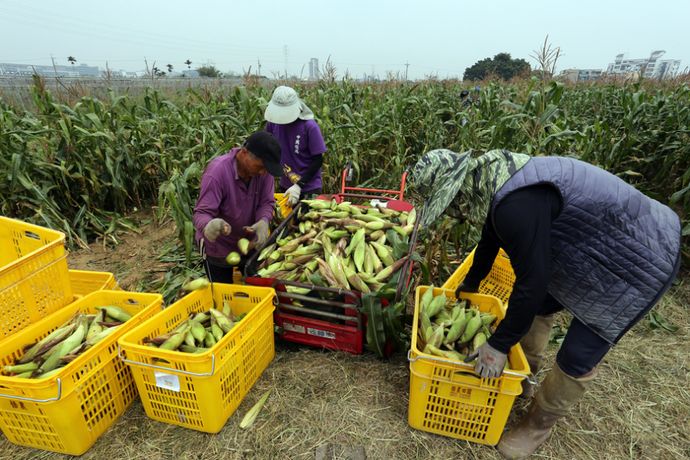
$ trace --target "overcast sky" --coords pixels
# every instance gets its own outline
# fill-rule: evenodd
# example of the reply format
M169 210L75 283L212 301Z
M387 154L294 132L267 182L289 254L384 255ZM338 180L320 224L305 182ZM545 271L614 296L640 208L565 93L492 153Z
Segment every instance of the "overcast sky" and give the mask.
M138 0L101 1L97 0L0 0L0 62L32 64L51 64L51 55L57 64L67 64L67 56L75 56L78 62L105 68L106 61L113 70L143 70L145 59L163 69L171 63L177 71L187 67L182 63L189 58L194 65L213 64L223 72L255 69L260 59L262 74L271 76L278 72L308 76L308 58L317 57L322 67L329 55L340 77L347 68L354 78L373 73L385 78L387 71L404 73L407 62L409 79L435 75L441 78L462 76L464 69L480 59L504 52L528 60L534 67L535 61L530 56L542 43L547 33L554 46L560 46L563 54L557 68L604 68L620 52L635 58L647 57L652 50L666 49L665 59L681 59L681 70L690 64L690 0L612 0L503 0L445 1L365 0L329 1L217 0Z

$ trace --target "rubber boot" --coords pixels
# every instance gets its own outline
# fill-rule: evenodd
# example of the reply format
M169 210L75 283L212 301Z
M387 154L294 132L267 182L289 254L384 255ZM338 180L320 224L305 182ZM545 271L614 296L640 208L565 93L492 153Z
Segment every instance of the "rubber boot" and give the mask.
M560 418L564 417L567 413L580 399L584 393L587 385L596 377L596 368L587 375L577 378L572 377L564 373L556 363L542 384L527 414L518 422L517 426L503 435L497 447L498 451L507 459L524 459L536 451L538 447L546 441L550 435L553 427Z
M552 314L547 316L535 316L531 326L526 335L521 339L520 343L524 352L532 374L535 378L542 365L544 357L544 352L548 343L555 316L556 315ZM521 396L527 398L533 398L537 384L532 383L527 379L523 379L522 384L523 391Z

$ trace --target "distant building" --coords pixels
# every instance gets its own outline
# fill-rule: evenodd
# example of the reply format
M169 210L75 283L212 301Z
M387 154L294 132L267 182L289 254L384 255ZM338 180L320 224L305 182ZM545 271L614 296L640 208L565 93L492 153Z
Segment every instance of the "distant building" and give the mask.
M619 75L626 76L632 74L636 74L641 75L645 78L661 79L670 78L676 75L680 67L680 60L665 60L659 59L665 54L665 50L658 50L652 52L649 58L635 59L626 59L624 54L618 54L613 63L609 64L606 73L610 75Z
M85 64L73 65L54 65L56 66L0 63L0 75L7 76L29 76L36 74L43 76L78 77L100 77L100 69L95 66L89 66Z
M320 77L319 70L319 66L318 59L316 58L311 58L309 62L309 80L318 80Z
M192 78L196 78L200 76L198 71L196 70L183 70L182 73L182 77Z
M590 81L594 81L598 80L602 77L603 73L602 69L567 69L561 72L560 77L567 81L575 83L577 82Z

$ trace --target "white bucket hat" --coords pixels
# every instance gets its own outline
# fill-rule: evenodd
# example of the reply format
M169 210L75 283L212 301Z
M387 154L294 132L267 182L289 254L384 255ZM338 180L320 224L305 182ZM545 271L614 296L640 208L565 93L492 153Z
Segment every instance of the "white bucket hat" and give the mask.
M314 118L313 112L302 102L297 93L293 88L285 86L278 86L274 91L271 99L265 111L265 120L277 124L288 124L293 122L298 119L309 120Z

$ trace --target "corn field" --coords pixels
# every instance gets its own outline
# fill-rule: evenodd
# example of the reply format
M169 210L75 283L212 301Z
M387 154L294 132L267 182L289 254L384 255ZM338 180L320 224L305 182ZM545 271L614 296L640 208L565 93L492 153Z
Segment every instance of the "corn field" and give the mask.
M464 107L460 98L461 82L439 82L362 84L347 80L294 86L315 113L328 147L324 168L324 191L337 192L341 168L350 161L354 170L354 184L397 188L401 175L423 152L442 147L457 151L501 148L538 155L574 155L619 175L650 196L672 205L684 220L685 234L690 234L690 88L686 82L582 85L572 86L534 79L509 83L485 83L472 104ZM241 143L248 134L263 127L263 111L272 90L255 84L211 91L190 89L168 94L153 90L133 96L110 91L105 98L86 96L68 101L51 93L40 78L35 78L31 104L12 104L10 95L0 95L0 164L5 178L0 183L0 213L64 231L74 246L99 238L116 241L117 231L133 228L125 216L135 209L156 205L160 217L172 216L189 257L191 250L191 215L203 169L210 159ZM444 241L463 239L449 232ZM686 242L683 255L690 256Z

